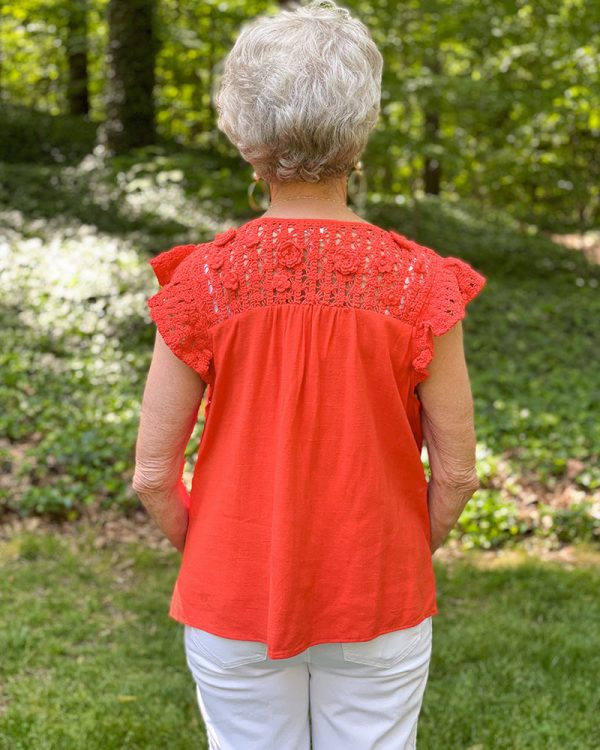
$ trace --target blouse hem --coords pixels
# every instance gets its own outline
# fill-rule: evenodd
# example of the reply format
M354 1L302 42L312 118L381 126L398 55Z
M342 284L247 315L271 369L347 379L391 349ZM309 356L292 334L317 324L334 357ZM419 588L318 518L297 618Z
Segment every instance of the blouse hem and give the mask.
M310 641L305 645L292 649L272 651L267 654L267 658L277 659L290 658L299 654L313 646L329 643L350 643L367 641L396 630L413 628L427 618L439 615L439 607L435 604L412 622L392 625L367 636L335 637L330 637L315 641ZM215 635L226 638L256 641L267 645L265 640L261 637L246 634L242 636L238 633L225 632L221 630L217 633L213 627L208 628L197 622L191 622L189 618L181 613L178 608L171 607L168 614L170 618L184 625L191 627L205 630Z

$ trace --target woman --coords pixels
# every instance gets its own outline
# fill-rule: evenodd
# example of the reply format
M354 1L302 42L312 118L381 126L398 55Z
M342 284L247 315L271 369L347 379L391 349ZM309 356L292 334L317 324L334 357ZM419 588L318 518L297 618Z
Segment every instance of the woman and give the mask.
M432 648L432 618L437 612L432 558L477 487L473 406L460 326L467 303L481 291L486 279L461 259L445 257L398 234L366 222L347 207L347 177L362 152L379 113L382 58L364 25L334 4L313 3L295 11L257 19L244 27L228 57L216 96L220 127L270 187L271 202L265 213L204 243L172 247L150 261L162 288L147 302L158 330L142 406L133 485L147 509L183 557L168 614L184 626L184 647L211 748L228 750L308 750L393 750L414 748ZM190 494L182 482L183 455L207 387L205 420ZM421 459L422 438L426 439L432 475L428 484Z

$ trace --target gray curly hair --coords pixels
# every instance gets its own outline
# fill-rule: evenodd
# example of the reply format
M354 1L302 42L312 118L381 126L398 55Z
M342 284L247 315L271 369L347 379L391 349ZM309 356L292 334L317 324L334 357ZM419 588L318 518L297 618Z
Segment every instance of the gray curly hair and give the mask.
M315 182L349 173L367 144L369 135L379 116L383 59L366 26L331 0L315 0L292 11L283 10L272 16L258 17L244 24L233 47L217 68L213 97L218 114L218 127L253 167L258 175L266 180Z

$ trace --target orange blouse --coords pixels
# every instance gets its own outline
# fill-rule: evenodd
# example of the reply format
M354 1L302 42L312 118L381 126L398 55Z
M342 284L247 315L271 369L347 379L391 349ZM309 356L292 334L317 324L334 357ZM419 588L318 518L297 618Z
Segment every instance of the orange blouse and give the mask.
M268 658L287 658L322 642L363 641L392 630L410 627L438 612L431 552L426 480L421 454L420 400L414 389L428 375L427 366L433 355L433 340L465 316L465 305L481 291L487 279L461 259L443 256L396 233L359 221L260 217L221 233L206 243L175 246L150 261L162 288L148 300L149 311L168 347L208 383L205 419L192 482L187 538L168 614L175 620L225 637L266 642Z

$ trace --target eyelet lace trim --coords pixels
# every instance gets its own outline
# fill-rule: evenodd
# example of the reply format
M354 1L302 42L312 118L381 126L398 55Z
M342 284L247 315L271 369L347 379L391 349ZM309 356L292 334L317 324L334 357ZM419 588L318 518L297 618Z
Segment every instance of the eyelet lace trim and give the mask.
M466 315L466 306L485 286L486 278L461 259L453 257L440 257L439 261L426 297L423 312L415 329L413 366L416 372L415 385L427 378L429 374L428 367L434 355L433 335L441 336Z
M364 222L259 217L238 228L229 228L205 244L177 246L156 256L150 262L163 288L147 301L152 317L165 341L175 354L210 382L214 374L210 366L212 361L211 328L246 309L279 304L311 304L359 308L376 312L408 324L416 330L414 364L419 381L427 376L426 366L433 355L432 333L442 332L464 316L464 305L478 293L486 279L459 258L443 258L434 251L399 234Z
M210 333L210 321L205 300L198 295L186 272L187 264L182 262L197 249L198 245L181 245L170 249L150 260L158 280L163 285L159 291L148 299L147 303L151 316L166 344L176 356L197 372L208 383L211 379L209 370L212 359L212 349Z

